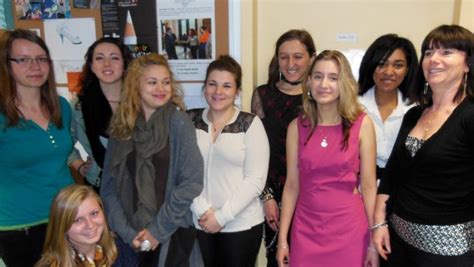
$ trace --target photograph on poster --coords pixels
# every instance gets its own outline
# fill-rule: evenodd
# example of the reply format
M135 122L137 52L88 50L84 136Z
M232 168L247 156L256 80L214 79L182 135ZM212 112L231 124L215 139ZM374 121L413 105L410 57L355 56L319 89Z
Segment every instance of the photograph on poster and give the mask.
M41 20L67 18L71 17L70 13L69 0L15 0L14 5L15 15L17 19L22 20Z
M66 84L68 80L67 79L67 73L70 72L79 72L82 70L82 66L84 62L83 58L80 60L54 60L53 63L54 71L56 82L62 84Z
M88 48L96 39L95 22L95 18L77 18L75 19L68 19L46 20L44 24L45 40L51 52L51 58L54 60L82 60Z
M213 59L212 49L213 51L211 20L210 18L190 18L186 19L161 20L161 44L160 48L161 54L166 55L169 60L200 59Z
M92 9L99 9L100 7L100 0L73 0L73 7L75 8Z
M158 36L158 52L164 55L170 59L170 65L177 79L181 81L200 81L204 80L206 70L208 65L215 57L216 40L213 36L215 25L215 0L188 1L184 0L157 0L156 7L157 18L160 18L157 22Z

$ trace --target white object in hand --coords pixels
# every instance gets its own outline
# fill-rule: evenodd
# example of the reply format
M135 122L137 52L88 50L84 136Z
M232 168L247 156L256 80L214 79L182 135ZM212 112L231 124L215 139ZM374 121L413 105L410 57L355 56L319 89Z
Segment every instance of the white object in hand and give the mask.
M151 244L149 240L146 240L142 241L142 242L140 246L140 251L150 251L151 247Z

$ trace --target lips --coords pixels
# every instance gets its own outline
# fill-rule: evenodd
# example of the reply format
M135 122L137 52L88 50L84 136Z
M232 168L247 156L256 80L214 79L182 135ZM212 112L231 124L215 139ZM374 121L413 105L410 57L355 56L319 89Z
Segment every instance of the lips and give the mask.
M443 69L439 68L430 68L429 70L428 68L428 73L430 74L434 74L439 73L443 71Z

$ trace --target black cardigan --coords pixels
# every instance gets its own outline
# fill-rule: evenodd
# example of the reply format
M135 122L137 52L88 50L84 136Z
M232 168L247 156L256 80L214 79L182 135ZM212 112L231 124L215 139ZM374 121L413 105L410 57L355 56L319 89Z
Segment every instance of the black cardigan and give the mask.
M426 106L418 106L409 110L405 116L393 150L385 170L385 176L381 182L378 193L390 195L387 205L388 214L393 212L405 219L415 223L437 225L448 225L466 222L474 220L474 101L465 99L453 112L439 130L428 139L412 158L405 146L405 141L409 132L413 129Z

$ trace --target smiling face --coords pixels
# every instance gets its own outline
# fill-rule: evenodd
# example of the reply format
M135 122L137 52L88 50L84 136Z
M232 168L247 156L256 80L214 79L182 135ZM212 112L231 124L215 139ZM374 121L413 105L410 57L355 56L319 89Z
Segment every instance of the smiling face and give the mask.
M464 75L469 69L466 63L466 56L465 52L452 48L445 48L442 47L438 48L426 49L422 63L423 73L426 80L432 88L443 88L447 89L452 88L458 89L460 85Z
M142 74L139 80L139 93L141 100L143 110L147 119L159 108L167 104L170 100L172 96L172 84L171 75L169 71L166 67L159 65L149 65L144 69Z
M316 101L318 105L337 105L338 100L340 95L339 88L339 68L337 64L332 60L322 59L315 63L313 69L309 78L309 84L311 92L311 97Z
M91 250L95 248L101 237L105 227L105 219L104 214L99 204L96 199L92 197L88 197L79 205L75 219L69 230L68 230L66 234L69 241L73 247L82 253L88 255Z
M234 75L231 72L218 70L214 70L209 73L206 84L204 90L204 95L209 106L212 111L228 111L229 109L233 109L235 99L239 91L237 87Z
M306 47L298 40L290 40L281 44L278 50L278 60L279 70L289 82L296 82L301 80L305 75L311 61L311 57L308 52Z
M44 62L37 60L30 63L21 63L19 64L14 61L10 61L12 72L12 76L16 84L16 89L31 88L39 89L47 82L50 69L50 61ZM12 43L11 52L10 57L15 59L24 58L38 59L39 58L47 58L48 56L45 50L38 45L25 39L15 39Z
M377 90L384 92L392 92L400 86L404 79L408 71L407 62L406 56L402 49L396 49L386 60L378 65L374 71L373 75L373 79Z
M124 72L124 60L120 50L115 44L105 42L96 46L93 52L91 67L92 72L95 74L101 83L110 84L121 82L121 79Z

